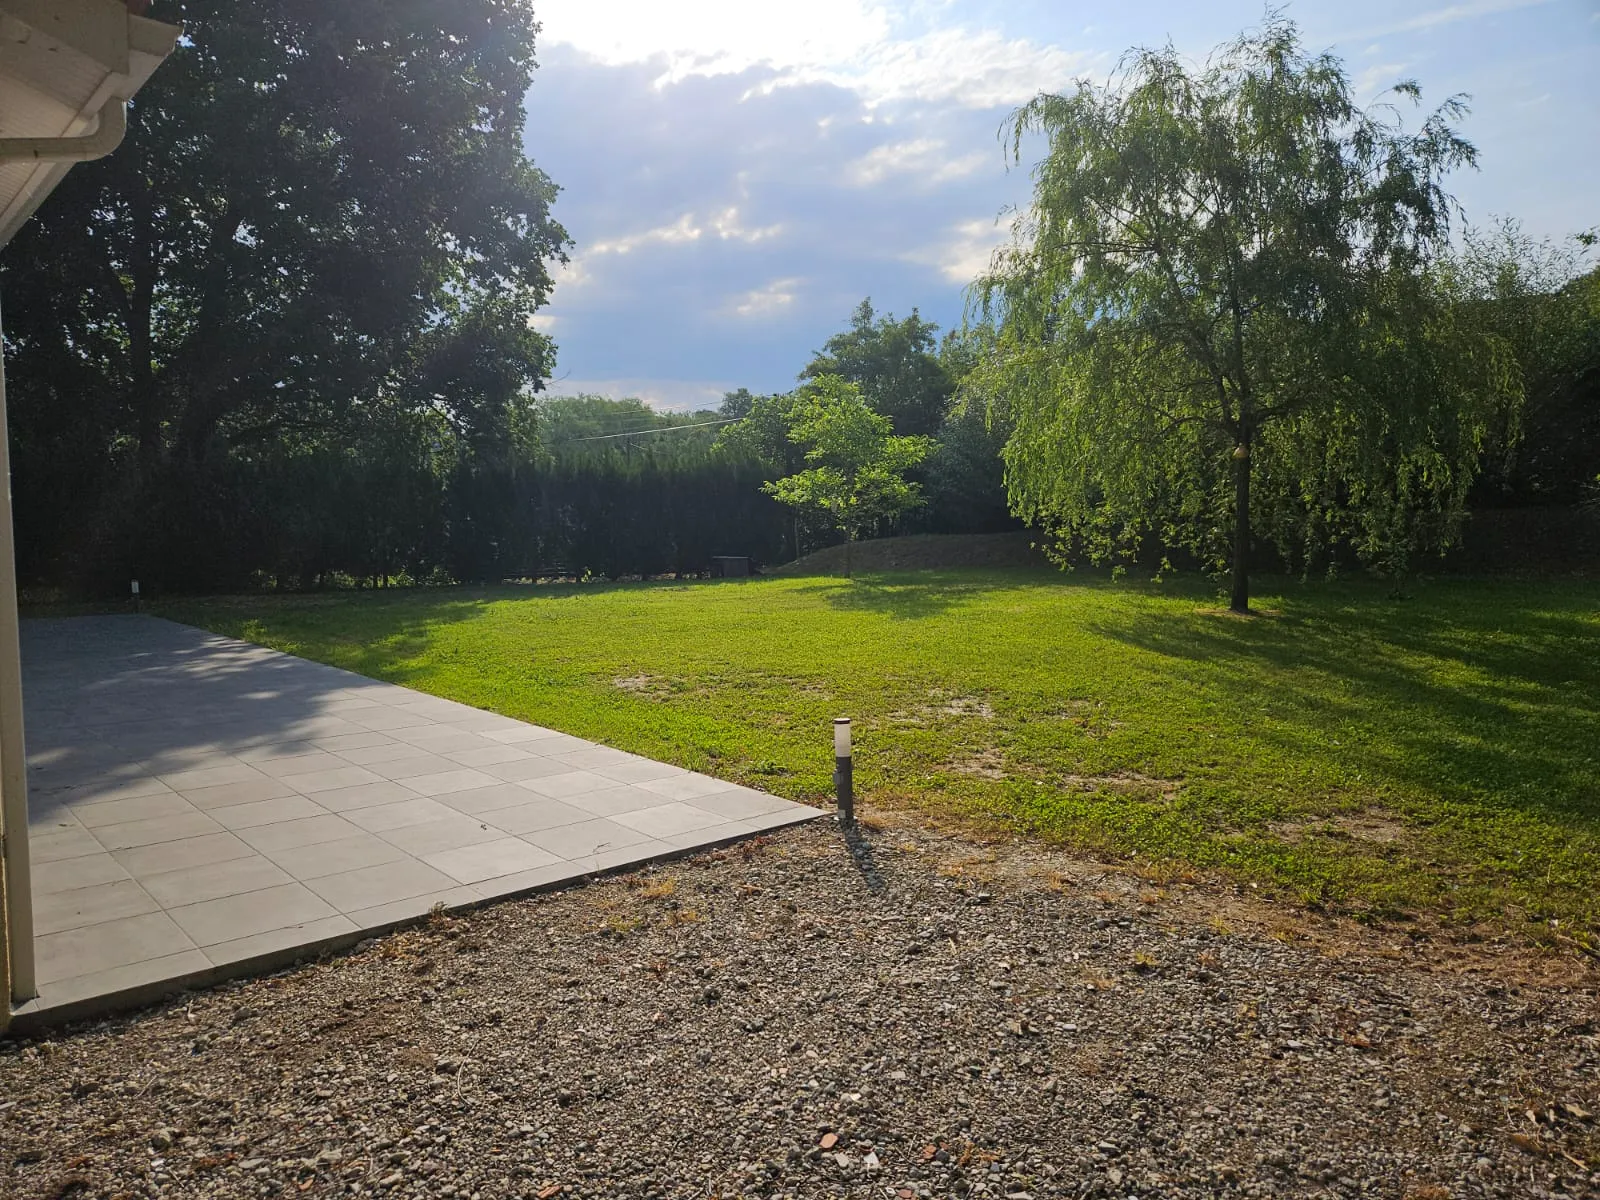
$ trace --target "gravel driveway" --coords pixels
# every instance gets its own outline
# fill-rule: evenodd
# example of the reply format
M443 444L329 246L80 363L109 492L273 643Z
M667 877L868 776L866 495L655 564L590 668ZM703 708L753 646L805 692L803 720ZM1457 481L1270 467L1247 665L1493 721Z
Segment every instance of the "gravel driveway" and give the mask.
M0 1191L12 1197L664 1197L717 1196L987 1197L1372 1196L1600 1196L1600 971L1497 941L1473 946L1338 925L1202 884L1161 883L1026 846L986 845L900 823L866 834L852 855L833 826L821 823L684 861L365 942L354 953L37 1042L0 1044Z

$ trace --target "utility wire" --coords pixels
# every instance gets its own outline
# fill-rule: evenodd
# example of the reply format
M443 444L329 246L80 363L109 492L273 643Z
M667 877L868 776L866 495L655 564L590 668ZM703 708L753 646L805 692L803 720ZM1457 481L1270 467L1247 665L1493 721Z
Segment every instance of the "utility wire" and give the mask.
M680 430L702 428L738 422L744 418L726 418L709 421L677 425L662 426L626 432L589 436L566 440L572 442L584 442L622 438L657 433L674 432Z

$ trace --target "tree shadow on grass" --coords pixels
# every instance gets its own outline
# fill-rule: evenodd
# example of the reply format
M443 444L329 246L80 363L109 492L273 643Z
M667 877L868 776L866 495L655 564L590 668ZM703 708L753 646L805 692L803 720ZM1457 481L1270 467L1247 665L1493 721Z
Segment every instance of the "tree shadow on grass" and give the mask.
M1270 721L1247 722L1246 736L1308 758L1329 756L1329 733L1357 731L1366 741L1351 752L1363 770L1375 770L1397 785L1482 809L1507 809L1600 832L1600 655L1595 654L1599 629L1587 600L1543 591L1528 599L1464 590L1421 601L1348 605L1349 593L1337 590L1287 600L1276 619L1238 619L1222 613L1129 611L1122 620L1099 620L1092 632L1165 658L1203 665L1205 680L1223 684L1225 709L1235 699L1240 707L1224 720L1264 709Z
M1012 592L1046 585L1091 587L1104 585L1106 581L1041 569L974 569L968 570L861 574L852 579L839 578L819 579L793 590L795 594L820 600L834 609L847 612L883 615L896 620L921 620L941 616L955 609Z

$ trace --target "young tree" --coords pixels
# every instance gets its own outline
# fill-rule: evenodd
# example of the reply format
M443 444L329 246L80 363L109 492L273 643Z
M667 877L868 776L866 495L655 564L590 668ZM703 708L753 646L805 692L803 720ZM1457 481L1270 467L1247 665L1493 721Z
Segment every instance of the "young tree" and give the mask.
M1453 98L1407 133L1392 105L1358 109L1337 59L1303 54L1295 25L1271 13L1263 29L1222 47L1198 70L1171 49L1131 51L1107 88L1083 82L1068 95L1041 95L1011 116L1012 155L1036 131L1048 138L1048 154L1035 170L1035 200L975 288L975 306L997 324L997 343L978 370L983 389L1006 398L1016 428L1006 447L1007 487L1018 514L1068 537L1109 526L1125 544L1152 526L1232 567L1231 608L1248 611L1252 510L1263 512L1282 543L1297 536L1309 550L1338 539L1393 562L1424 532L1445 540L1458 520L1492 414L1514 388L1501 348L1469 336L1426 271L1446 241L1453 203L1440 184L1449 169L1474 162L1474 149L1450 127L1465 105ZM1416 84L1401 83L1396 95L1417 102Z
M931 449L931 438L893 435L889 419L871 409L855 385L836 376L823 375L801 389L792 408L788 439L804 449L805 469L763 485L766 492L788 506L823 511L846 538L846 577L851 575L851 547L863 529L922 504L920 485L905 480L904 473L919 464Z
M863 300L853 313L850 328L830 338L801 373L801 381L835 375L857 385L870 408L889 418L897 434L918 436L935 434L944 420L954 385L935 350L937 326L922 320L915 308L909 317L897 321L891 313L878 318L869 298Z

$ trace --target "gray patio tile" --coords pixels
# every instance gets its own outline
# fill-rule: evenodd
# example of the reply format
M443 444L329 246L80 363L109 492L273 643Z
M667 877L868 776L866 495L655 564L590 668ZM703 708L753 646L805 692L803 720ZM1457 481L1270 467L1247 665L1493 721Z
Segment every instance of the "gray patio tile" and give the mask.
M394 803L351 811L345 815L347 820L367 831L378 833L428 821L439 820L456 814L453 810L433 799L419 798Z
M727 819L742 820L759 815L791 808L790 802L752 789L737 787L735 788L693 798L687 802L694 807L703 809Z
M748 823L736 821L726 821L718 824L682 833L665 835L658 839L666 846L675 851L692 850L747 836L756 831Z
M319 918L335 915L335 910L301 883L289 883L251 892L238 894L171 909L167 915L201 948L239 939L270 930L285 928Z
M180 791L263 779L265 775L249 764L235 760L211 766L194 769L158 773L161 780L174 790Z
M309 774L315 772L350 767L350 763L340 756L314 748L308 752L295 756L254 762L254 766L264 773L278 779Z
M195 808L207 812L236 805L253 803L276 798L298 795L293 788L279 779L264 778L259 780L186 790L182 794Z
M549 865L490 878L473 885L473 889L481 899L491 900L523 892L581 880L582 875L574 865L564 860L557 859ZM545 852L530 846L537 854Z
M505 744L519 744L545 740L556 739L563 737L559 732L528 724L519 724L513 727L487 730L482 735L493 741Z
M204 953L192 948L174 953L63 979L57 979L41 985L41 996L54 1004L64 1004L156 983L184 978L206 972L212 966Z
M605 767L621 767L634 761L633 756L621 751L601 746L560 753L555 756L573 768L592 771L599 771Z
M302 774L284 776L284 781L302 793L313 795L320 792L380 781L380 777L367 769L357 766L347 766Z
M682 768L628 754L627 761L594 767L595 772L618 782L631 784L688 774Z
M346 914L362 929L381 927L427 916L438 905L450 909L475 903L480 899L475 887L467 885L459 885L412 896L354 911Z
M231 833L221 832L118 851L112 857L136 878L202 864L229 861L250 856L252 849Z
M674 835L688 833L723 823L724 819L716 814L684 803L672 802L655 807L616 815L615 821L650 837L666 840Z
M428 853L488 842L504 836L503 832L488 825L484 819L470 817L460 814L453 814L448 817L380 832L379 836L412 855L420 857Z
M535 832L524 836L524 840L564 859L584 865L587 859L600 852L637 844L651 839L646 834L608 819L602 818Z
M553 854L513 837L500 839L481 844L424 855L423 861L462 884L474 884L482 881L559 865L563 861Z
M314 738L311 743L321 750L338 754L353 762L359 762L349 756L349 751L401 745L386 734L373 731L356 732Z
M405 712L386 705L380 708L351 710L343 717L356 725L375 731L386 731L417 727L431 723L431 719L418 713Z
M159 779L151 775L136 775L129 777L96 779L54 792L65 804L96 803L160 794L170 794L172 790Z
M482 819L491 825L510 834L521 835L578 823L592 819L599 814L587 811L582 807L548 798L531 796L524 792L525 802L518 806L483 814Z
M69 833L87 833L86 829L68 808L46 808L41 804L36 805L35 798L30 798L30 806L28 830L30 841Z
M108 851L36 865L32 879L35 898L55 893L130 878L128 873Z
M671 800L684 801L734 788L738 785L696 773L690 773L682 775L642 781L636 785Z
M587 771L571 771L561 774L533 778L522 781L522 785L537 793L554 798L562 799L615 786L615 781Z
M331 812L343 812L419 798L417 794L401 784L393 781L382 781L315 793L315 803Z
M89 804L76 804L71 806L71 815L86 828L95 829L110 825L195 812L195 807L179 793L168 792Z
M452 727L481 734L524 727L524 723L486 710L470 709L470 715L451 719L444 723Z
M64 979L196 949L194 943L166 913L152 912L38 937L35 942L37 979L41 985Z
M240 831L238 836L256 850L262 853L294 847L335 841L356 835L362 831L341 816L330 814L256 827Z
M455 881L424 863L408 859L358 869L315 879L307 885L325 901L348 915L361 910L452 888Z
M247 858L199 865L179 870L141 877L144 888L164 908L170 909L248 892L253 892L294 881L288 874L264 858L254 856Z
M224 827L234 831L324 815L327 811L305 796L294 795L212 810L211 817Z
M159 843L173 842L222 831L222 827L207 815L196 811L103 826L93 831L95 837L105 849L113 851L128 849Z
M520 783L539 778L571 773L572 768L556 759L540 755L531 755L521 759L489 764L481 764L477 767L500 781Z
M308 957L313 946L325 940L356 932L359 927L346 916L336 914L208 946L202 952L212 965L221 967L269 954L273 954L301 947L308 947Z
M233 749L233 757L248 763L257 764L302 756L306 754L315 752L322 748L308 740L286 740Z
M662 797L634 786L615 784L604 789L571 797L567 802L594 817L612 817L619 814L657 807L663 803Z
M155 912L159 906L137 881L125 878L67 891L34 896L34 930L37 937L101 923L113 919Z
M375 835L359 832L356 836L320 843L265 851L266 856L296 879L304 881L385 863L399 861L407 857L406 852Z
M414 747L407 747L408 753L404 756L366 764L367 769L387 779L403 781L422 776L442 773L462 768L458 764L439 755L421 752Z
M585 861L585 866L592 871L606 871L637 865L663 857L674 852L674 848L654 839L647 839L633 844L600 851Z
M527 752L510 745L498 744L483 744L483 739L478 738L478 745L473 748L449 750L442 752L445 757L462 766L480 768L492 765L525 760L533 757Z
M496 743L488 743L476 733L437 725L397 731L396 735L399 739L417 747L434 753L443 753L453 750L481 748Z
M425 752L410 744L394 740L386 735L375 735L384 737L385 741L379 744L360 746L338 752L340 757L350 763L367 767L425 756Z
M481 816L498 810L518 807L542 798L523 787L510 783L496 783L487 786L448 793L437 797L438 801L458 811L474 816Z
M429 796L436 796L488 786L497 782L495 777L471 768L458 768L437 773L405 778L404 784L416 792Z
M809 806L792 803L784 810L750 816L742 819L743 823L758 831L777 828L800 823L804 821L825 815L825 811Z

